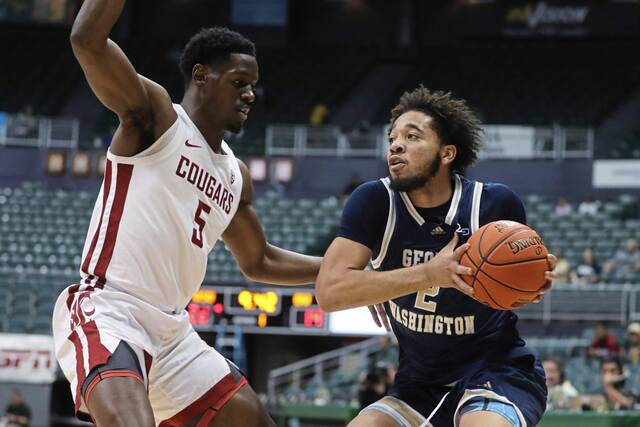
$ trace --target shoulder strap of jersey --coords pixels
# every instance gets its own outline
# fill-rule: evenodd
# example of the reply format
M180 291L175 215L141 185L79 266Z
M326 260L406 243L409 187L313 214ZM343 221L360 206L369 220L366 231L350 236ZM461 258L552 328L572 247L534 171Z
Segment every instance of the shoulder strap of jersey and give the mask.
M480 226L480 208L481 198L483 187L483 183L476 181L474 184L473 194L471 207L470 218L470 226L472 235Z
M455 217L457 213L462 194L462 184L460 176L456 173L454 176L454 189L451 203L447 214L445 218L445 224L452 225Z
M380 249L377 257L371 260L371 264L374 269L379 269L385 258L390 241L394 231L396 219L396 215L394 197L394 193L390 186L390 180L388 177L381 180L387 190L389 197L389 210L387 222Z

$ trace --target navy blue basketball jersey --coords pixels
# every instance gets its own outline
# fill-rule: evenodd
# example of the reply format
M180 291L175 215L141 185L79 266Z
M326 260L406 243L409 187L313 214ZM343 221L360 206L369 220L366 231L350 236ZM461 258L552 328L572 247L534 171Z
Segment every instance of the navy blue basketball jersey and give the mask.
M526 223L524 208L519 198L506 185L470 181L459 175L453 175L453 194L446 204L433 208L414 207L407 193L391 190L388 178L364 183L352 195L344 209L339 236L361 243L372 250L372 267L378 271L392 270L428 261L458 233L461 245L482 225L497 220L509 220ZM495 357L517 357L529 353L516 328L517 317L512 311L498 311L485 306L455 289L434 287L384 303L399 344L400 358L396 381L436 385L446 385L460 379L474 364L485 362Z

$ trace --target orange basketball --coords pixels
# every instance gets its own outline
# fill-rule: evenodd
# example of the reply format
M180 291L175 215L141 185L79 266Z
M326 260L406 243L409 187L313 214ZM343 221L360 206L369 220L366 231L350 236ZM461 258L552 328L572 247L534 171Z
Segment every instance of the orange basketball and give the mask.
M477 230L469 240L470 247L461 257L460 263L471 268L474 274L461 276L474 290L474 296L480 302L495 309L504 310L517 308L532 301L546 284L545 273L549 268L547 257L548 251L538 233L525 225L512 221L496 221L485 225Z

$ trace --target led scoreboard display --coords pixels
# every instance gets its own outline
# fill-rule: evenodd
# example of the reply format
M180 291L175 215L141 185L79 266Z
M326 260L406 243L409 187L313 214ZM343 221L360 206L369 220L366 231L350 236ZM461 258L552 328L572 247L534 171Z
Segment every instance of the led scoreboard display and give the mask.
M198 331L218 330L222 324L231 325L242 325L248 332L281 333L303 333L322 334L328 332L328 317L319 307L310 289L281 289L262 287L257 288L231 287L204 287L195 294L187 308L191 322Z

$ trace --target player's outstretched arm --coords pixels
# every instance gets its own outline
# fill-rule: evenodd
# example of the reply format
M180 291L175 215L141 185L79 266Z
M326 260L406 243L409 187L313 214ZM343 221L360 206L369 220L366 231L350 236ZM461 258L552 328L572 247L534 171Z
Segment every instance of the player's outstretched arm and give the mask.
M429 262L411 267L382 272L363 271L372 255L371 249L359 243L342 237L335 238L325 254L316 285L316 297L321 308L325 311L336 311L361 306L375 305L394 298L424 290L432 286L453 287L471 296L474 291L458 275L463 274L471 274L470 269L459 264L460 257L468 249L468 243L455 249L458 235Z
M138 75L126 56L116 43L108 38L111 31L123 9L124 0L85 0L73 25L70 38L74 54L82 68L90 86L101 102L119 116L121 127L112 147L118 150L114 154L129 156L141 151L140 140L143 134L153 136L153 141L164 132L172 124L176 117L168 93L160 86Z
M304 255L273 246L267 242L261 225L252 204L253 198L253 186L248 168L243 162L238 161L242 172L243 186L241 200L237 212L222 236L227 247L232 253L244 275L249 279L258 282L285 285L296 285L314 282L320 267L321 258Z

